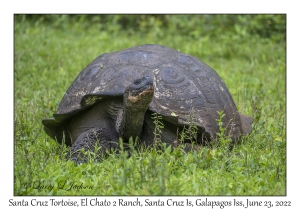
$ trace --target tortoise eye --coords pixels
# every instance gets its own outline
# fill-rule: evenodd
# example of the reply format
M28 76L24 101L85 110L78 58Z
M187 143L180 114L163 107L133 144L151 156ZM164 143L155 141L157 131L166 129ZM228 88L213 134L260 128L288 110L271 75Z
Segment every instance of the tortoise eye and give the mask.
M141 83L141 79L137 79L139 80L135 80L134 83L135 85L139 85Z

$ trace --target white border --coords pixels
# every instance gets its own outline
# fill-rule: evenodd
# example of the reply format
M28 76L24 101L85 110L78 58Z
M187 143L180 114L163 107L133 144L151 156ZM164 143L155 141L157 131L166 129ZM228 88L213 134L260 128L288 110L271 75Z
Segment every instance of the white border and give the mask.
M300 20L299 11L296 3L291 2L254 0L250 1L224 1L220 0L202 1L159 1L155 0L149 1L111 1L84 1L79 4L75 1L60 1L56 0L50 1L30 0L32 1L16 0L13 0L0 3L0 12L1 16L0 20L1 30L0 36L1 48L1 76L0 88L2 100L1 101L1 116L5 116L0 120L1 140L1 150L0 154L1 168L1 179L0 183L1 193L1 201L0 206L5 207L9 205L9 200L13 198L13 14L16 13L206 13L287 13L287 99L288 103L287 112L287 159L288 163L287 178L287 196L275 197L251 197L248 199L263 200L288 200L292 201L292 210L299 206L299 163L299 136L298 138L300 104L298 99L300 95L299 92L299 74L300 70L299 63L299 25ZM207 197L211 200L233 200L235 197L211 197ZM16 199L23 199L30 200L35 198L40 200L47 199L51 197L16 197ZM79 197L55 197L56 200L61 198L79 200L83 198ZM108 201L118 199L118 197L107 197ZM205 197L190 197L191 200L201 198ZM185 199L185 197L177 197L176 200ZM235 199L246 199L246 197L237 197ZM163 197L164 201L170 197ZM141 197L142 200L148 197ZM130 210L131 207L124 207ZM128 196L128 200L132 199Z

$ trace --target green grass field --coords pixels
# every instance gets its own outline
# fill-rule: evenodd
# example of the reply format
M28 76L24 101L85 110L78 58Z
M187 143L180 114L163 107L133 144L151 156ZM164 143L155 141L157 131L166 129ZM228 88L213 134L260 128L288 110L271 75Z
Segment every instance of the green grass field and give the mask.
M15 15L14 28L14 195L286 195L286 60L285 15L255 15L251 16L235 15L189 15L185 16L175 15L159 16L141 15L128 16L112 15L93 15L65 16L51 15L33 16ZM163 153L153 148L143 149L133 152L129 159L124 152L117 156L112 154L101 162L91 162L77 166L73 162L63 159L69 148L56 142L45 134L41 123L41 119L51 117L68 87L83 68L100 54L116 51L138 45L150 43L164 45L197 57L215 69L228 87L240 112L254 117L253 132L242 139L242 143L236 146L230 151L226 143L211 148L205 147L200 150L187 153L178 148L171 152L168 148Z

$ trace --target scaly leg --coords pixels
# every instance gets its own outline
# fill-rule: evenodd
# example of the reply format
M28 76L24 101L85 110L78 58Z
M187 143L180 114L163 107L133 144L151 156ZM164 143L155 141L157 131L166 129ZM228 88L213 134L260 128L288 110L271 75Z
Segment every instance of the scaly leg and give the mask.
M96 156L96 160L102 157L106 154L106 151L117 147L117 141L112 142L111 136L106 133L104 128L93 128L81 134L76 140L72 146L68 156L72 160L76 162L78 164L87 162L88 158L87 151L91 151L92 153L93 151Z

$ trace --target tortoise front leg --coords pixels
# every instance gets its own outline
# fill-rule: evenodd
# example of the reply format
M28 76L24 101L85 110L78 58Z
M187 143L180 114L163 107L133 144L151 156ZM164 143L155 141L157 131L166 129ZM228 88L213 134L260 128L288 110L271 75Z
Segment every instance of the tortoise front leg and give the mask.
M117 147L117 140L113 141L112 140L110 134L109 136L106 130L105 132L105 128L93 128L81 134L76 140L72 146L68 155L68 156L71 160L76 162L77 164L84 163L88 161L88 151L92 152L96 155L95 158L97 159L101 159L106 153L106 151L110 150Z

